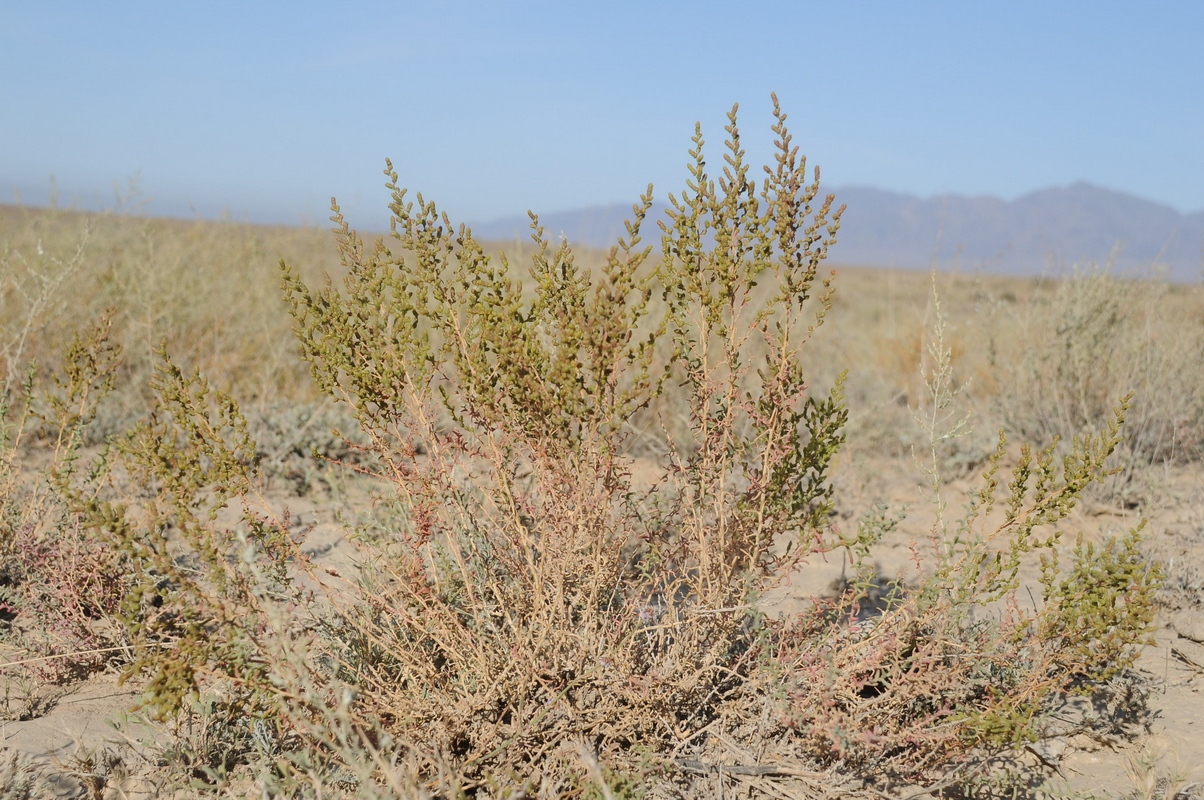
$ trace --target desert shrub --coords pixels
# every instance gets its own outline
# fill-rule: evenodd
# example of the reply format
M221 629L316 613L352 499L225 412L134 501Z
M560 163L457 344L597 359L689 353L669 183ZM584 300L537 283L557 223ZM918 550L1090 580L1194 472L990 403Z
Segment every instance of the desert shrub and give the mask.
M914 574L883 596L872 562L873 544L898 521L880 513L866 517L851 550L853 570L843 592L788 620L766 641L771 655L766 695L779 697L786 726L798 735L797 747L821 759L837 757L868 772L917 777L954 765L968 775L998 754L1036 738L1048 702L1069 690L1089 691L1126 670L1148 638L1154 616L1154 596L1162 573L1140 553L1141 526L1099 548L1080 539L1067 558L1058 523L1067 518L1086 489L1116 472L1108 463L1119 442L1130 398L1123 399L1104 431L1075 438L1060 459L1057 440L1041 450L1021 445L1008 477L1003 465L1013 458L1002 433L961 518L949 520L946 472L949 444L968 434L968 416L961 401L964 385L957 385L940 299L933 281L934 320L920 368L924 391L913 413L928 444L919 461L936 518L927 542L913 542ZM1039 569L1040 581L1025 587L1020 575L1026 566Z
M1198 375L1190 366L1204 361L1204 325L1200 319L1184 313L1178 291L1156 276L1121 280L1103 269L1084 267L1056 283L1055 288L1001 317L1002 327L993 333L992 365L1003 374L996 402L1005 425L1026 441L1043 441L1085 433L1107 416L1121 389L1136 392L1127 418L1125 439L1120 448L1120 457L1138 471L1152 464L1193 462L1204 453L1204 392Z
M287 514L277 515L259 490L263 480L256 467L257 446L248 433L248 424L233 398L212 388L198 372L186 373L164 353L151 384L155 399L151 414L115 444L135 502L113 501L111 493L74 497L92 529L133 564L132 584L122 599L121 617L129 634L134 657L126 674L148 673L148 703L159 717L177 714L196 694L204 676L220 676L230 683L225 703L252 714L263 697L270 671L264 639L281 633L271 612L292 613L291 622L305 626L304 597L293 577L307 563L293 539Z
M698 129L686 191L672 196L658 262L640 238L652 191L636 206L626 234L597 269L583 269L567 242L553 248L533 215L531 264L523 275L505 256L496 258L420 196L412 203L388 164L392 237L367 245L333 207L343 278L314 288L292 266L282 265L283 288L301 352L318 387L359 423L353 467L386 488L375 504L388 507L353 531L362 550L358 576L321 575L304 559L288 520L263 495L262 449L234 399L160 353L151 414L117 445L127 486L75 498L89 525L134 565L122 613L153 709L177 717L199 696L215 697L214 718L251 720L220 737L223 753L252 753L246 738L259 735L271 780L293 792L327 783L357 791L562 795L643 787L738 741L775 762L876 770L904 777L928 776L953 762L1030 740L1048 697L1123 670L1148 630L1157 571L1139 557L1140 534L1063 554L1057 527L1118 445L1125 404L1105 431L1076 439L1059 466L1054 448L1022 451L1009 479L1000 474L1007 450L1002 438L962 521L945 523L941 443L957 431L948 351L939 336L932 342L928 414L933 498L940 513L929 544L916 547L917 572L867 611L874 546L891 523L876 516L848 535L833 526L832 468L847 417L840 378L820 392L807 379L811 338L831 310L834 274L820 272L842 215L798 153L775 101L776 157L759 182L751 177L732 109L722 170L711 175ZM843 547L854 560L854 576L839 594L779 620L766 619L760 601L816 556ZM1021 563L1040 559L1042 579L1031 613L1019 603ZM648 486L634 480L632 452L660 453L663 466ZM649 419L671 402L682 410L651 448Z
M1076 549L1068 577L1057 567L1057 524L1086 487L1107 473L1105 461L1118 444L1123 410L1107 433L1077 441L1058 478L1053 449L1022 457L1008 486L1005 519L992 527L981 520L996 501L1002 440L975 506L956 532L941 528L916 590L885 613L866 638L850 632L849 619L865 583L783 625L767 624L757 611L758 597L817 553L843 546L864 555L877 534L873 525L844 540L827 524L832 488L826 476L846 418L839 383L827 394L813 392L802 369L804 348L830 308L831 283L817 273L840 220L809 179L778 113L778 156L759 189L749 180L733 112L722 177L711 180L697 133L688 188L672 205L659 266L645 271L638 243L647 197L604 269L590 276L577 271L567 244L552 252L536 222L532 297L507 263L495 267L464 228L457 229L429 203L408 204L390 169L395 237L404 252L364 245L337 215L347 281L313 292L286 269L285 280L302 347L321 387L354 408L406 513L400 530L371 532L375 550L360 601L341 615L339 677L363 691L353 710L411 748L430 747L476 782L493 773L536 777L565 770L564 742L584 741L621 764L636 741L655 751L689 740L710 724L790 685L781 717L817 758L873 763L915 776L979 747L1013 745L1030 737L1045 698L1079 680L1099 680L1130 662L1152 619L1148 598L1158 575L1137 554L1138 532L1102 550ZM689 428L665 431L668 467L650 492L633 492L624 457L630 420L668 385L680 387ZM1019 560L1036 551L1047 558L1042 605L1029 615L1017 606ZM662 363L656 346L667 339L674 347Z
M930 543L914 545L918 568L910 591L894 597L879 616L864 617L858 588L789 620L773 640L774 674L784 693L788 726L802 734L802 746L820 754L837 754L847 763L915 778L940 767L1022 744L1037 737L1041 714L1051 699L1068 690L1088 691L1130 667L1141 646L1149 642L1160 570L1140 553L1140 527L1098 548L1080 539L1063 565L1056 523L1065 518L1088 485L1109 473L1102 465L1116 444L1124 407L1108 432L1077 442L1059 470L1052 446L1035 455L1026 446L1005 487L997 476L1006 448L1003 438L964 517L944 530L934 529ZM1021 595L1021 563L1035 557L1040 563L1040 595ZM991 513L998 501L1005 505L1002 516Z
M5 395L0 409L0 537L3 583L0 587L4 612L10 620L9 639L27 654L13 666L55 682L78 678L127 659L125 630L117 621L117 612L128 584L128 564L121 554L90 536L69 498L93 490L108 467L102 452L83 469L83 444L105 398L111 393L121 358L120 348L110 341L110 321L106 318L89 330L76 334L64 349L59 370L52 374L49 387L38 389L31 369L25 382Z
M356 713L385 725L395 740L456 761L469 781L497 774L556 775L579 760L563 744L583 741L623 763L636 743L656 751L706 725L748 672L758 630L755 599L783 568L816 549L813 536L827 512L827 465L840 440L841 395L810 395L797 356L828 306L825 293L809 298L838 219L829 199L812 208L819 184L808 181L779 114L780 160L761 187L749 179L733 112L725 173L716 185L707 174L698 133L691 186L675 203L659 269L647 268L640 233L650 194L599 274L580 271L567 244L553 250L535 220L531 295L505 261L494 265L465 228L456 229L429 203L410 204L390 171L397 255L381 243L367 249L340 218L340 247L348 273L343 288L312 291L289 269L284 276L304 353L321 388L350 404L368 436L384 477L405 502L405 526L372 534L374 552L359 601L344 610L337 633L339 674L360 692ZM674 463L655 492L633 490L625 448L632 416L660 392L667 379L685 384L692 439L670 443ZM773 286L772 304L754 308L748 295L759 280ZM655 361L659 337L669 336L676 350L666 365ZM765 359L751 364L744 352L752 339L764 344ZM772 552L782 533L796 540L786 554ZM741 392L742 381L755 371L756 394ZM662 294L661 315L649 313L653 293Z

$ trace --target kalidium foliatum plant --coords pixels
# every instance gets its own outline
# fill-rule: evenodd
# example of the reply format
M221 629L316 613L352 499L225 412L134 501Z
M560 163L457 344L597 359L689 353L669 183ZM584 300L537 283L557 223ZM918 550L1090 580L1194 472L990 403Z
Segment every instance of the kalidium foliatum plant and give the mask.
M622 764L632 760L635 746L661 753L713 723L724 704L739 695L760 657L757 598L807 555L822 546L831 489L826 476L845 415L839 388L815 396L806 383L800 354L830 305L829 278L818 273L841 216L806 172L778 111L778 158L761 183L752 180L732 111L723 173L711 178L697 133L689 184L663 226L661 261L652 265L640 237L652 200L649 192L601 271L590 275L579 268L567 243L553 249L533 216L534 255L526 279L505 259L490 259L474 239L421 197L411 204L391 168L393 242L366 247L335 212L347 275L342 288L309 289L287 266L283 275L301 346L319 384L353 408L405 513L399 529L370 532L375 552L359 599L345 610L340 674L362 690L359 712L409 746L451 757L475 781L499 770L527 774L578 761L564 744L583 741ZM679 387L691 421L688 437L666 442L670 464L650 488L635 485L627 452L636 427L650 425L648 409L667 386Z
M140 569L123 614L158 711L179 714L189 696L223 687L226 702L272 723L279 751L272 780L338 776L348 786L421 786L423 791L501 794L518 785L547 796L645 786L756 753L762 774L783 780L832 765L916 778L981 752L1030 740L1049 697L1112 677L1128 665L1149 628L1157 570L1141 560L1138 531L1116 542L1060 551L1057 529L1118 444L1125 406L1104 433L1081 439L1059 466L1051 450L1024 451L1008 480L1003 439L962 524L935 528L932 542L916 545L916 579L899 585L868 615L873 545L893 523L878 514L848 534L833 526L833 470L847 416L841 381L819 388L809 383L809 343L832 308L835 273L821 271L843 214L798 152L775 100L775 159L758 174L748 164L733 108L719 169L708 163L701 128L695 134L685 190L670 196L658 251L642 242L653 204L651 186L601 267L586 269L566 242L553 244L532 214L532 255L525 268L487 250L419 194L412 202L389 163L391 235L367 244L333 206L344 278L315 287L282 263L283 290L302 354L319 386L358 422L356 469L378 487L377 513L351 531L360 549L359 573L332 582L311 567L287 521L261 496L255 446L236 402L164 357L154 380L156 410L119 445L138 497L80 499L82 514ZM851 554L855 576L840 593L771 619L764 599L818 556L841 548ZM1021 605L1020 566L1038 561L1040 599Z

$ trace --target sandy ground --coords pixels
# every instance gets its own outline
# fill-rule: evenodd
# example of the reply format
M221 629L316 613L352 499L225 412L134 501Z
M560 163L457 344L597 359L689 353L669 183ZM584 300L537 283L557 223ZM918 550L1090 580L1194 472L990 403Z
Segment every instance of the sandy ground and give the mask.
M1146 649L1138 665L1140 690L1147 694L1148 716L1130 726L1129 735L1098 740L1080 736L1058 736L1056 728L1029 753L1048 767L1049 776L1041 790L1045 796L1071 794L1111 797L1133 796L1144 780L1179 779L1178 788L1204 797L1204 605L1204 468L1165 473L1152 490L1146 509L1150 554L1165 562L1169 577L1158 621L1157 644ZM21 714L10 701L7 721L0 722L0 782L0 800L13 796L2 792L4 780L12 780L14 754L38 773L36 789L30 796L129 798L178 797L137 776L151 771L149 743L170 741L169 729L133 719L126 714L137 696L133 687L118 685L115 676L104 675L42 697L41 708ZM838 473L839 525L855 525L859 515L876 502L884 502L892 509L908 508L907 518L877 549L878 566L884 577L912 571L911 546L926 539L935 519L911 462L854 455L846 459ZM319 509L313 496L287 498L296 526L310 529L306 541L318 564L348 575L354 568L354 552L328 508ZM1139 521L1141 513L1091 501L1082 504L1064 526L1070 543L1078 531L1095 540L1124 531ZM784 609L828 589L843 569L838 556L811 565L767 601ZM81 757L106 751L120 752L125 763L104 789L90 795ZM951 516L956 517L973 479L965 478L946 487ZM656 472L653 465L638 465L637 474L647 478ZM1071 706L1067 710L1068 718L1091 711Z

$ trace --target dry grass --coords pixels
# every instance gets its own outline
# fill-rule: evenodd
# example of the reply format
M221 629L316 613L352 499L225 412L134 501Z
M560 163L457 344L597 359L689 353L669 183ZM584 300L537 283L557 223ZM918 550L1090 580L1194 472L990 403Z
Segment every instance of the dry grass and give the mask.
M113 338L125 351L121 388L112 411L119 418L100 427L110 433L144 412L148 396L145 387L162 342L190 365L202 368L219 387L237 392L251 404L285 399L296 403L317 399L291 341L289 315L279 302L277 263L283 257L312 279L339 266L328 234L322 231L259 228L235 223L191 222L2 207L0 211L0 316L6 387L21 379L20 367L35 361L47 368L55 362L59 350L78 328L112 308Z

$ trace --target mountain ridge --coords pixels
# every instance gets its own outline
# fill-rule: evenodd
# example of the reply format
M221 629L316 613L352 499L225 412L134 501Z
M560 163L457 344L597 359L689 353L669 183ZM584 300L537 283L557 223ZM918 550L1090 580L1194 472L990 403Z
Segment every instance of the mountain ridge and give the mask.
M1013 275L1034 275L1063 271L1083 263L1106 264L1119 273L1139 271L1158 264L1173 281L1198 281L1204 272L1204 210L1186 214L1163 204L1081 181L1070 185L1035 190L1008 201L994 196L943 194L927 198L860 185L834 189L837 201L848 205L830 260L842 264L910 268L958 268ZM572 243L594 247L609 247L623 231L623 221L631 216L630 205L607 204L540 215L540 222L552 238L563 235ZM482 239L509 240L530 236L529 218L509 217L472 226L475 235ZM655 204L645 229L662 215L664 204Z

